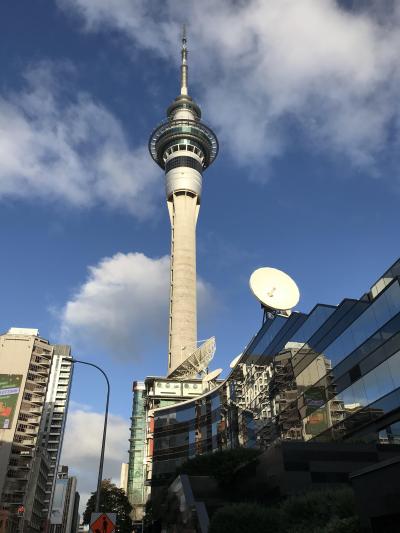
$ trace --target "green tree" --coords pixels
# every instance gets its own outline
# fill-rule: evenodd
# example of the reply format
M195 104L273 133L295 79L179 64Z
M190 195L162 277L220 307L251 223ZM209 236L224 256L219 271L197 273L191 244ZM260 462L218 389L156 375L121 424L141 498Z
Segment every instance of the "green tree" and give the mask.
M270 506L246 503L228 504L216 511L211 519L209 533L267 533L360 533L359 521L355 512L354 495L350 488L311 491L301 494L291 496L284 501Z
M237 448L238 449L226 450L207 454L199 455L189 460L180 467L177 472L194 476L199 475L207 475L215 478L221 487L225 489L231 487L240 469L250 464L256 464L261 451L257 449Z
M210 523L209 533L276 533L280 531L280 515L279 510L265 507L257 504L243 503L238 504L230 504L222 508L215 512Z
M100 496L100 512L112 512L117 514L117 520L116 529L117 533L132 533L132 522L130 515L132 508L124 491L112 483L110 479L102 480ZM87 503L86 509L83 515L83 524L90 524L91 515L95 508L95 501L97 492L93 492Z
M285 531L290 531L294 533L301 533L305 532L309 533L316 532L320 533L334 531L341 531L340 527L342 523L346 525L355 515L355 507L353 491L349 488L343 488L340 489L313 490L305 493L292 496L282 503L280 508L281 516L281 528ZM354 530L349 527L349 533Z

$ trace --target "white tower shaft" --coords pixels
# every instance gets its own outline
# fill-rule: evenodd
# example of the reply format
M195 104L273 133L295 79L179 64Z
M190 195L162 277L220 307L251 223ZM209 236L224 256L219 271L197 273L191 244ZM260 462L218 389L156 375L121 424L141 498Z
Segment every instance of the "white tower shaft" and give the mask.
M169 346L168 375L187 358L197 347L196 259L196 224L199 211L198 196L189 191L173 192L168 202L171 224L171 266L170 289Z

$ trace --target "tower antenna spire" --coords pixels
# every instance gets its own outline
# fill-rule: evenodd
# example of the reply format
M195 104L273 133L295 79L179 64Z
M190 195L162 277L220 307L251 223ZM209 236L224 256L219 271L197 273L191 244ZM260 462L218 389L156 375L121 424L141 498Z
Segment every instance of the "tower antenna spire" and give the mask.
M186 26L185 23L182 28L182 37L181 60L181 95L188 95L188 74L187 53L188 53L187 49Z

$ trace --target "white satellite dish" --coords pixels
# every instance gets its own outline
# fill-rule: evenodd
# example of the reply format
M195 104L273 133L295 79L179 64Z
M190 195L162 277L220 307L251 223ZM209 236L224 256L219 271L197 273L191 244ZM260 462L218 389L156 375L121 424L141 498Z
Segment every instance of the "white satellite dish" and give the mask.
M203 382L209 382L213 381L218 378L222 371L222 368L219 368L209 373L203 378Z
M241 353L235 357L231 362L230 364L230 368L232 368L232 369L236 366L240 359L243 354L244 353Z
M300 293L296 284L290 276L280 270L267 267L257 269L253 272L250 278L250 288L254 295L261 303L264 306L271 309L281 311L287 311L293 308L298 302L300 297Z
M177 367L168 375L169 378L178 379L191 379L204 372L213 358L216 350L216 346L215 337L211 337L204 342L197 348Z

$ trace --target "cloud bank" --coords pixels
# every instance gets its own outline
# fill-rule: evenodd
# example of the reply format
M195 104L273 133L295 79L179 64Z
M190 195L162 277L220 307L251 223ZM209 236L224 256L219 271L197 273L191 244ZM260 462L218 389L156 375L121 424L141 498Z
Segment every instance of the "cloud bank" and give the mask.
M203 1L169 0L163 3L138 0L57 0L60 8L81 18L85 31L118 30L137 46L151 50L161 56L178 59L177 38L180 22L188 22L191 56L190 73L202 87L201 99L207 116L220 133L220 137L236 160L253 166L282 154L296 138L306 142L309 149L341 157L355 167L374 173L387 145L398 147L400 115L397 95L400 75L400 5L395 2L354 2L355 8L350 11L334 0L295 0Z
M65 84L63 88L58 80L71 74L70 67L41 63L25 73L25 85L19 92L0 96L0 198L6 197L50 200L77 207L88 207L98 204L114 208L121 208L139 217L147 216L152 211L151 194L158 174L155 166L150 159L145 146L131 147L121 124L108 110L85 93L69 94Z
M117 254L103 259L96 265L89 267L88 277L64 307L61 314L61 332L64 339L75 346L99 347L113 357L121 359L140 359L142 354L148 353L165 343L167 337L170 263L170 258L166 256L156 259L150 258L140 253ZM200 315L211 310L214 304L209 284L198 278L198 306Z

